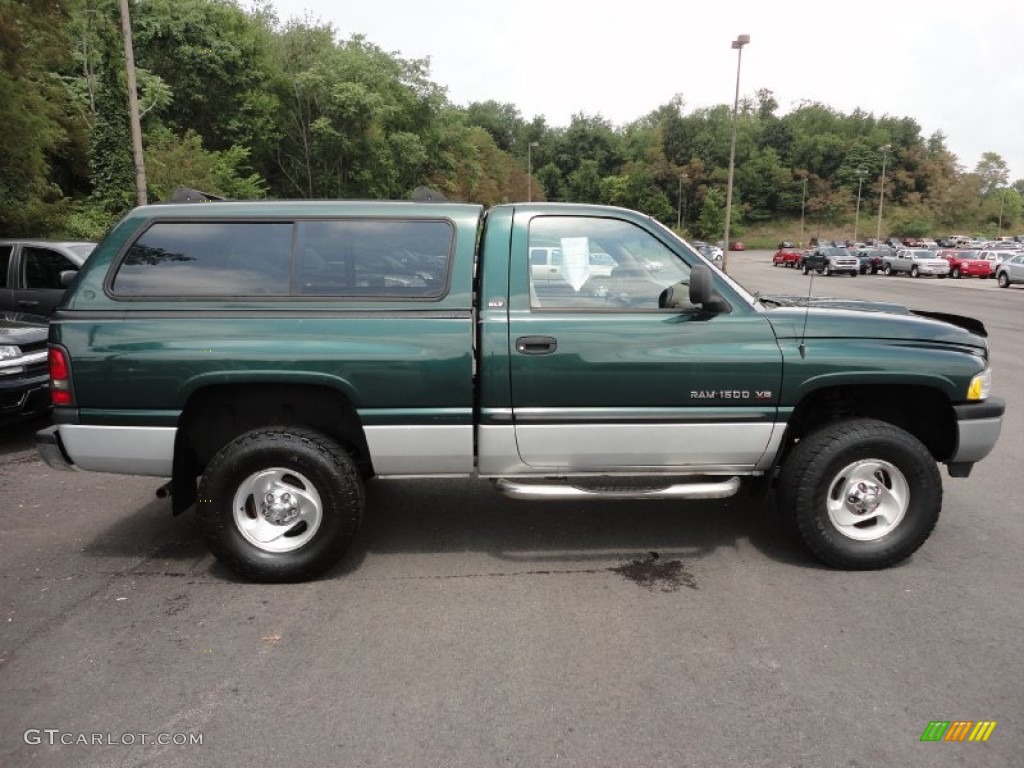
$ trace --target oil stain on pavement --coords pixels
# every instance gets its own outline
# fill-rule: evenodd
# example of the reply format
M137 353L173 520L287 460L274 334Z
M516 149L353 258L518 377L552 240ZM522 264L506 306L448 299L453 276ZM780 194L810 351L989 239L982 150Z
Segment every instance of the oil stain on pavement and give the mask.
M662 560L657 552L652 551L640 558L632 560L626 564L608 569L651 591L657 589L663 592L676 592L683 586L694 590L698 589L695 577L685 569L681 560Z

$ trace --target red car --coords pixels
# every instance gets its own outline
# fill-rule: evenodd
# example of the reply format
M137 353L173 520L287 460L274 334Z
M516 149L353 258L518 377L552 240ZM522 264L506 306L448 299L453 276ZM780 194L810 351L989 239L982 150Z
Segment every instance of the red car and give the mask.
M801 251L793 247L791 243L784 242L779 244L777 252L773 255L772 262L774 266L798 267L801 257Z
M945 250L938 253L938 257L947 260L950 264L950 275L956 279L974 276L982 278L992 277L992 262L977 258L977 251L961 251Z

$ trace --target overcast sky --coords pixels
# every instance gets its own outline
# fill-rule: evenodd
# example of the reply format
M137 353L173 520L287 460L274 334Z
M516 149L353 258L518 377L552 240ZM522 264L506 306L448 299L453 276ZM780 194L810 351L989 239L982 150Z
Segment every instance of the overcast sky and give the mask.
M430 57L432 80L445 88L454 104L493 100L516 105L526 120L542 114L550 126L566 126L574 113L600 114L617 125L636 120L681 93L689 110L733 101L737 56L729 44L739 34L750 34L751 43L743 51L740 96L765 88L773 90L783 115L804 100L820 101L846 113L858 107L879 116L911 117L921 125L924 137L940 130L964 167L972 171L984 151L998 152L1010 166L1010 182L1024 177L1024 0L898 0L837 3L799 0L702 0L635 0L612 3L602 0L514 0L504 3L481 0L272 0L282 21L305 16L332 23L342 39L361 33L371 42L406 59Z

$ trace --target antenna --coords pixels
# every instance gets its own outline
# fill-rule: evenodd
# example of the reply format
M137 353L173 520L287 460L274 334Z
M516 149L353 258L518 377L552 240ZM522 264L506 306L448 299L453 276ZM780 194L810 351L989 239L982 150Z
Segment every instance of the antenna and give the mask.
M814 275L814 271L808 270L807 273L810 277L808 292L805 304L805 314L802 332L801 331L800 343L798 348L802 359L806 359L806 350L805 341L810 299L812 294ZM806 256L805 258L805 267L806 265Z

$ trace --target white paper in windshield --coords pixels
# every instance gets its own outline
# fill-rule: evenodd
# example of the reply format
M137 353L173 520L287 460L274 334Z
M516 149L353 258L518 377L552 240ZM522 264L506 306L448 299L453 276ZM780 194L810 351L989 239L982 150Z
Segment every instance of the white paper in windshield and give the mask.
M590 276L591 272L589 257L589 239L585 237L576 237L572 238L561 238L562 264L562 277L578 292Z

